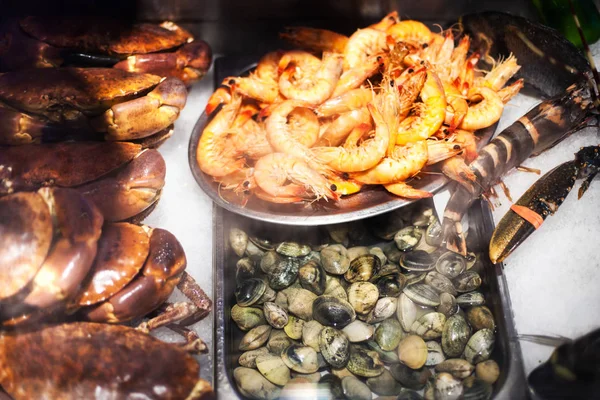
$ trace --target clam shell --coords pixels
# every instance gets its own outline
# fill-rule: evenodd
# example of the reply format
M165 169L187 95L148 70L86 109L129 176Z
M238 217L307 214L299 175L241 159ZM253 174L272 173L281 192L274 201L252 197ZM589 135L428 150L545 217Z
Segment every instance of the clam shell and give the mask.
M315 294L305 289L299 288L288 288L283 290L283 291L287 297L288 305L288 312L304 320L308 320L312 319L312 315L313 303L317 297Z
M280 396L280 388L274 385L261 375L257 370L243 367L237 367L233 373L234 379L241 393L246 397L254 399L274 400Z
M365 318L365 322L372 324L380 322L387 319L392 316L396 313L397 305L397 298L393 297L383 297L378 300L374 307Z
M348 256L351 263L354 260L360 256L369 254L369 248L365 246L356 246L347 249L348 251Z
M495 341L494 332L488 329L483 329L476 332L468 341L464 350L464 356L466 360L473 364L476 364L489 358L494 347Z
M255 359L260 355L269 353L268 347L260 347L260 348L242 353L238 360L239 366L250 368L256 368L256 364Z
M403 331L401 326L399 322L395 319L389 318L380 323L375 332L375 340L382 350L387 351L391 351L397 348L400 342L407 334Z
M266 322L263 312L260 308L250 307L241 307L237 304L232 307L231 312L231 317L239 328L243 331L247 331L260 325L264 325Z
M319 335L324 326L316 320L306 322L303 326L302 333L302 340L305 345L312 347L315 351L319 352Z
M382 361L387 364L394 364L400 362L398 355L396 351L386 351L382 349L375 341L371 340L364 343L370 349L378 353Z
M304 245L299 244L295 242L282 242L276 247L275 251L278 253L288 257L300 257L307 256L311 251L310 246Z
M280 356L267 353L258 356L255 361L258 371L268 380L277 385L284 386L291 378L290 371Z
M441 245L443 237L442 234L442 228L440 223L437 217L433 217L431 223L427 228L425 234L425 242L431 246L438 247Z
M229 242L231 247L235 253L238 257L242 257L245 253L248 242L248 236L245 232L240 229L236 228L232 228L229 232Z
M426 227L431 224L432 221L437 218L434 211L431 207L421 207L414 210L412 220L412 225L419 227Z
M348 256L348 251L344 246L340 245L331 245L321 250L321 259L322 265L326 272L335 275L343 275L348 269L350 265L350 260Z
M345 280L351 283L369 281L375 272L381 268L381 263L378 257L368 253L356 257L350 264L349 268L344 275Z
M265 274L269 274L279 263L283 258L282 256L273 250L271 250L264 253L260 260L260 268Z
M455 377L459 379L464 379L471 375L474 370L474 366L467 361L463 359L457 358L448 359L440 363L435 366L435 370L439 372L445 372L449 373Z
M367 348L357 345L351 345L350 352L350 356L346 368L352 373L358 376L367 377L373 377L381 375L384 370L384 365L380 359L378 353Z
M326 374L319 378L318 382L320 387L323 387L330 394L332 399L343 399L344 397L341 378L338 377L332 374Z
M274 328L269 336L266 347L271 353L276 354L280 354L286 348L293 343L292 339L282 330L275 330Z
M411 327L411 332L416 334L426 340L436 339L441 337L444 326L446 322L446 318L444 314L436 312L432 312L425 314L416 320Z
M346 399L351 400L371 400L372 396L371 389L364 383L357 378L353 376L347 376L342 379L342 384L343 394Z
M432 375L429 368L423 367L415 369L411 368L401 363L390 366L390 371L393 377L404 386L411 389L417 390L421 390L426 384Z
M427 284L439 293L448 293L456 297L457 293L452 282L449 278L442 274L436 271L431 271L426 274L425 280L425 284Z
M418 244L421 239L423 235L423 230L418 228L414 226L409 226L398 231L394 237L394 241L397 248L401 251L406 252L411 250Z
M427 353L428 355L427 347L424 341L421 337L414 335L410 335L401 340L398 347L398 355L401 362L413 369L418 369L424 366L427 359Z
M366 381L367 386L375 393L379 395L386 396L390 396L399 394L402 389L402 387L399 382L394 379L394 378L388 370L384 370L380 376L368 378Z
M289 316L288 322L283 329L287 336L294 340L298 340L302 338L303 328L305 321L294 316Z
M281 358L288 368L294 371L305 374L309 374L317 372L318 368L317 352L312 348L308 346L302 346L294 344L285 349L281 354Z
M442 347L445 353L449 357L459 357L462 353L470 337L470 329L466 321L463 316L459 314L455 314L447 319L442 332Z
M389 263L398 263L403 253L401 250L399 250L394 241L390 243L386 243L382 248L383 251Z
M434 384L435 386L435 398L442 400L454 400L459 399L463 391L463 387L461 381L456 379L452 375L448 373L443 372L436 375Z
M260 272L254 261L247 257L245 257L238 260L236 264L236 281L238 285L244 281L248 279L254 278L258 278L260 276Z
M445 356L442 349L441 345L437 342L433 341L426 342L428 353L427 359L425 365L428 366L435 366L439 364L445 360Z
M484 306L476 306L469 309L466 314L467 320L471 326L475 331L483 329L489 329L495 332L495 324L493 315L491 311L488 307Z
M359 320L355 320L341 330L343 331L348 338L350 342L360 342L368 340L372 337L375 331L375 327L369 324Z
M297 280L300 263L298 259L289 257L284 257L267 273L268 281L270 287L275 290L280 290L286 288Z
M271 325L262 325L252 329L245 334L240 343L239 349L243 351L252 350L256 349L264 345L269 337L272 329Z
M318 262L315 260L310 260L300 267L298 273L298 278L301 286L305 289L309 290L315 294L320 295L324 293L326 287L327 277L325 272Z
M354 309L350 303L333 296L324 295L317 297L313 304L312 317L323 325L336 327L337 328L342 328L355 320L356 316Z
M288 316L285 310L273 302L267 302L263 304L263 308L264 316L268 324L277 329L282 329L288 322Z
M407 280L407 282L406 286L412 285L418 283L422 283L424 280L426 276L426 272L409 272L404 274Z
M401 258L399 262L401 267L409 271L414 272L425 272L433 270L435 267L435 258L429 253L425 251L421 250L415 250L404 254Z
M456 298L452 294L448 293L440 293L440 304L435 311L442 313L448 317L457 313L460 308L457 303Z
M407 284L407 277L399 272L395 272L395 273L382 276L376 279L372 279L372 283L373 283L377 286L380 296L387 297L398 297Z
M410 390L403 389L401 392L396 398L395 400L423 400L423 397L417 392Z
M358 314L368 314L374 307L379 297L379 292L376 286L369 282L355 282L347 289L348 297L348 302Z
M439 257L436 262L435 267L436 271L443 275L447 276L448 278L452 279L458 276L466 270L466 262L465 258L460 255L450 251L448 251Z
M267 288L267 284L264 280L257 278L254 278L246 280L237 286L235 292L236 301L239 306L247 307L256 303L261 299Z
M474 271L470 270L461 274L452 280L457 291L461 293L468 292L475 290L481 285L482 281L480 275Z
M333 276L327 275L326 278L326 286L323 294L336 297L347 302L348 298L345 288L341 284L339 279Z
M410 331L412 324L416 321L417 315L417 308L414 302L403 292L399 297L397 305L397 317L404 331Z
M476 376L481 380L490 384L494 384L497 380L500 374L500 370L498 365L496 361L492 360L487 360L477 364L475 368Z
M404 289L403 293L411 299L415 303L420 305L432 307L436 307L440 305L440 297L438 293L432 288L428 285L419 283L418 284L410 285Z
M334 368L339 369L345 368L350 356L350 342L344 333L332 327L324 327L320 333L319 338L319 348L322 355L326 362Z
M463 381L463 400L486 400L491 398L492 396L493 389L492 385L479 379L474 376L470 376Z
M369 249L369 253L378 257L381 264L381 265L385 265L387 261L387 258L385 254L381 248L379 247L373 247Z
M485 304L485 299L484 295L478 292L471 292L462 294L456 298L457 304L462 307L468 307L481 305Z

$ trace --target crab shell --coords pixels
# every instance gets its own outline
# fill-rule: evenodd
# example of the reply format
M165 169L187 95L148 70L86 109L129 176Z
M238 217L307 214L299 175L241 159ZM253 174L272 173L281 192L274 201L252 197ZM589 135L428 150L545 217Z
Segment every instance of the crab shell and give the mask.
M0 384L15 400L40 398L63 399L102 398L121 399L132 398L175 399L198 398L208 398L212 393L210 386L199 378L199 365L191 355L171 344L165 343L130 327L91 323L69 323L24 333L6 332L0 336L0 366L3 372L0 376Z
M107 141L121 141L145 138L165 130L178 118L180 110L185 106L187 95L186 88L180 80L173 78L164 79L156 75L130 72L108 68L47 68L15 71L0 75L0 109L4 108L0 114L3 120L0 126L0 144L27 144L43 140L44 129L48 129L55 135L60 135L61 127L66 127L65 136L74 131L85 131L92 137L101 133Z
M35 67L58 67L65 64L87 66L111 66L131 72L146 72L165 77L175 77L189 84L203 77L209 68L212 60L212 53L209 45L201 40L195 40L188 31L169 21L160 24L142 23L131 23L127 21L94 17L83 17L55 16L51 18L30 16L20 20L12 20L0 24L0 42L7 43L0 48L0 71L7 71Z
M42 187L54 186L74 188L95 204L107 221L119 221L133 218L150 209L158 200L165 182L166 168L164 160L157 150L142 150L140 145L124 142L66 142L64 143L10 147L0 147L0 196L17 192L36 190Z

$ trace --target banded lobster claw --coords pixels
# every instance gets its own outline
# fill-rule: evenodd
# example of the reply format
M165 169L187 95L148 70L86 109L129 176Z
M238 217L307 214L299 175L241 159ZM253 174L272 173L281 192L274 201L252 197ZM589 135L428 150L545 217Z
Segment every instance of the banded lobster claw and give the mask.
M579 199L584 194L592 180L600 170L600 146L589 146L581 149L576 155L575 159L564 163L551 170L534 183L511 208L500 221L492 235L489 247L489 255L492 262L497 263L502 261L508 256L536 230L537 230L547 217L555 213L570 192L578 178L584 180L579 190Z

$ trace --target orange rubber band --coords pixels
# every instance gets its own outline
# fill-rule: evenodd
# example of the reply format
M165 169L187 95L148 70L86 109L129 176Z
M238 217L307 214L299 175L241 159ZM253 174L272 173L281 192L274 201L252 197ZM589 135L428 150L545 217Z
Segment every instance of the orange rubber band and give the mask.
M524 206L514 204L509 208L512 210L518 215L534 226L535 229L538 229L544 221L541 215L530 209Z

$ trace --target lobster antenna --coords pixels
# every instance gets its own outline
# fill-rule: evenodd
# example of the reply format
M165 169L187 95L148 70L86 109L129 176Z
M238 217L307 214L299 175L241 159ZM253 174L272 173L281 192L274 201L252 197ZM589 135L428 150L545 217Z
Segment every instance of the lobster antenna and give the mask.
M600 75L597 69L589 46L586 39L582 28L580 24L579 19L575 11L574 5L572 0L568 1L572 15L583 45L585 54L589 62L592 69L593 79L592 83L592 87L596 86L595 87L596 90L592 90L592 95L594 99L594 105L597 110L600 106L600 101L596 93L596 91L600 92ZM593 85L594 81L595 85Z

